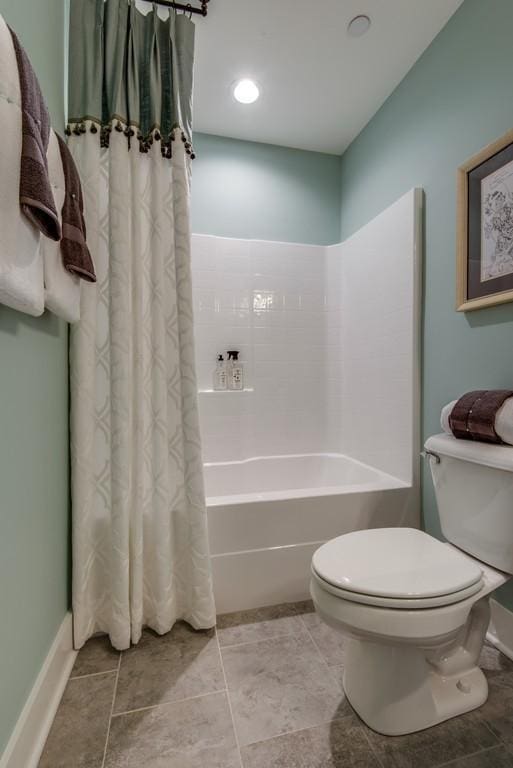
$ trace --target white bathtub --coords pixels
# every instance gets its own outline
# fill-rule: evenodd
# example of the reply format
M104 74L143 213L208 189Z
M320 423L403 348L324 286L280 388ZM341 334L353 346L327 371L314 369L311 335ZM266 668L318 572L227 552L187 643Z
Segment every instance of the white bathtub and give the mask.
M419 523L417 494L411 485L343 455L337 454L310 454L264 457L232 462L205 464L205 475L210 543L217 611L221 613L308 598L309 572L311 555L321 543L337 535L364 528L406 525L417 527Z

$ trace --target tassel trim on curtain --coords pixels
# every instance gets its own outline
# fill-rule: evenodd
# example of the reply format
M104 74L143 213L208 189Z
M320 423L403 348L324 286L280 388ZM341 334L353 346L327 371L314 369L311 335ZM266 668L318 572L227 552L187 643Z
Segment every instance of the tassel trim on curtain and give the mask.
M108 149L112 130L123 133L127 139L129 150L132 146L133 142L137 142L141 153L148 153L155 142L160 143L162 157L168 159L172 158L172 146L177 139L183 142L186 154L193 160L196 156L191 143L179 125L174 126L170 133L164 136L157 125L144 135L136 124L129 125L121 119L113 120L104 125L92 118L87 119L68 123L65 130L67 137L72 135L79 136L87 132L95 134L99 133L100 146Z

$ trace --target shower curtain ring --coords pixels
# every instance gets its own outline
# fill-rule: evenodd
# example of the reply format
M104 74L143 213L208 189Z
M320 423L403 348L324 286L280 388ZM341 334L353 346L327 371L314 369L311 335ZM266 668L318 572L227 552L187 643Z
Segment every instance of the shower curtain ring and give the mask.
M192 7L191 3L187 3L186 10L183 12L185 13L189 12L189 20L193 21L192 20Z

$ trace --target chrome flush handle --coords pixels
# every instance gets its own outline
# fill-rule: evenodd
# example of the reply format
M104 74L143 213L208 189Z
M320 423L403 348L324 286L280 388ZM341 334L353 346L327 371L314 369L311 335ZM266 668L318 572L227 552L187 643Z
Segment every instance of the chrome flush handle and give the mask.
M429 450L425 450L421 452L421 456L424 458L434 459L436 464L440 464L441 460L440 456L434 452Z

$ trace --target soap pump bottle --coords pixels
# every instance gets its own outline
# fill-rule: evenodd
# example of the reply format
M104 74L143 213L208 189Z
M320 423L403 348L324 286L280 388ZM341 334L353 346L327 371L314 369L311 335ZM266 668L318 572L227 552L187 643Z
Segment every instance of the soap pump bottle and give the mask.
M216 391L225 391L227 388L227 373L226 364L223 355L219 354L217 357L216 367L213 373L213 389Z
M231 390L243 390L244 386L244 370L243 365L239 360L239 351L233 350L228 352L228 388Z

